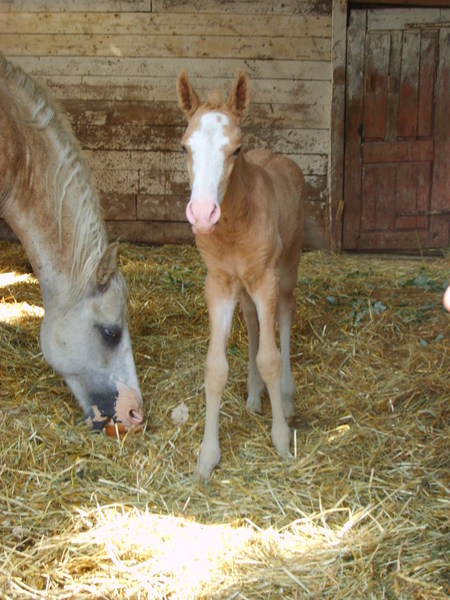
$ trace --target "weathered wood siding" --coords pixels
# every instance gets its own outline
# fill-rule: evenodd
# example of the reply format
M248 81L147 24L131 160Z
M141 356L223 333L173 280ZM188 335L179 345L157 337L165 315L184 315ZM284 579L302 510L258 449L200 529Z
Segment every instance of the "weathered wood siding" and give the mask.
M184 214L189 191L184 158L179 143L185 124L177 105L175 88L177 75L184 67L200 94L215 86L229 91L238 68L245 70L251 78L251 103L244 125L245 147L266 146L294 158L304 171L308 186L308 212L316 217L325 235L327 219L327 179L330 136L331 84L331 0L237 1L213 0L89 0L3 0L0 4L0 48L8 58L51 87L70 117L76 134L85 150L100 189L105 215L112 237L148 243L181 242L193 239Z

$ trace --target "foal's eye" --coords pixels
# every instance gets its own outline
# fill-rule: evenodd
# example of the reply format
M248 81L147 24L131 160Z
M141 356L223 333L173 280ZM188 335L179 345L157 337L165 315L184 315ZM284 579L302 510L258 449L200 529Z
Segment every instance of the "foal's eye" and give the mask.
M107 344L113 346L117 345L120 341L122 333L121 329L117 327L107 327L99 326L100 331L103 339Z
M241 150L241 147L239 147L233 152L233 156L236 157L240 154Z
M187 154L187 148L183 143L182 145L182 150L184 154Z

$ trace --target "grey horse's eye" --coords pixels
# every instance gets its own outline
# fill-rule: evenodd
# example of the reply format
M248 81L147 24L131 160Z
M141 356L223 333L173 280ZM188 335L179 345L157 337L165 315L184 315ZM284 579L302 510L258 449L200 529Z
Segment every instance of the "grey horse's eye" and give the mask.
M116 346L120 341L122 334L122 330L118 327L110 327L98 326L104 342L111 346Z

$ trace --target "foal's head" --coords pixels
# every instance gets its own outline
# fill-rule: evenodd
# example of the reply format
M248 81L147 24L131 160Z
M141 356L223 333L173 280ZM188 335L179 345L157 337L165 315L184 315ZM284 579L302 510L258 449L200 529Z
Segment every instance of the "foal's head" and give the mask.
M207 234L212 232L220 217L221 212L220 205L225 194L233 167L241 149L241 122L242 116L249 103L249 94L248 77L240 71L228 101L224 104L216 92L210 95L203 104L188 79L186 71L181 71L177 83L178 103L188 119L188 126L182 140L182 146L186 156L191 188L191 196L186 210L186 214L195 234Z

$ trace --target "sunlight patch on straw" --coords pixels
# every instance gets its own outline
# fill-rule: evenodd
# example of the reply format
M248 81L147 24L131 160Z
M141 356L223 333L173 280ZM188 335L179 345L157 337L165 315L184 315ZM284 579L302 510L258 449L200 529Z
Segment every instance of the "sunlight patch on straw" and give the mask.
M31 274L19 274L13 271L14 272L0 273L0 288L12 285L19 283L37 283L36 278Z
M26 301L22 302L18 302L12 294L10 288L18 284L38 284L37 280L33 274L29 273L25 274L21 274L15 271L0 273L0 288L7 288L10 295L5 295L4 290L0 299L0 322L11 324L15 324L24 319L29 318L41 318L44 314L44 310L41 306L30 304Z
M26 302L8 302L0 304L0 321L4 323L15 324L26 318L42 318L44 315L44 310L41 306L31 305Z
M76 570L77 552L76 547L84 548L85 556L94 552L101 558L96 567L109 572L118 581L125 579L138 590L153 594L174 594L181 598L197 597L207 592L214 593L231 589L236 583L251 580L258 568L270 563L272 569L309 593L307 567L300 562L308 555L307 565L320 561L326 556L330 559L348 551L348 544L367 543L372 533L378 534L369 521L367 526L361 527L362 522L373 509L367 509L349 517L347 523L340 529L328 525L327 520L342 509L336 508L298 520L282 531L273 528L261 529L249 520L246 525L232 524L202 524L193 519L127 509L123 505L97 506L94 510L79 509L78 514L86 529L66 541L71 570ZM360 526L358 531L350 535L356 524Z

